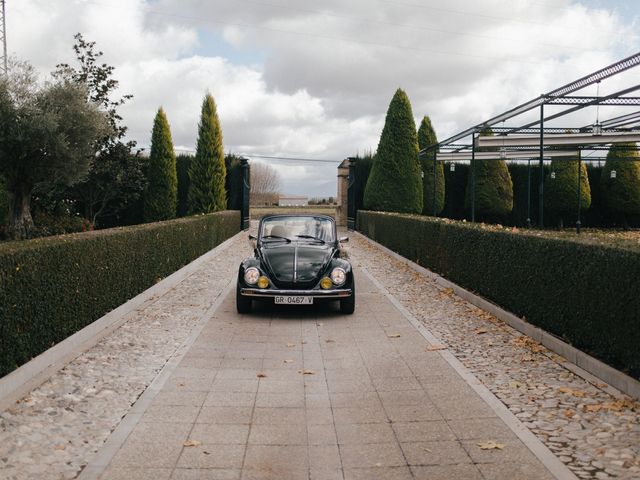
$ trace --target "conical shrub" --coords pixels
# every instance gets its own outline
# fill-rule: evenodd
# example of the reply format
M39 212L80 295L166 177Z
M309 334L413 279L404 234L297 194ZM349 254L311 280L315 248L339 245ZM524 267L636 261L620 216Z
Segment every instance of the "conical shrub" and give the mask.
M465 209L471 210L472 204L472 170L475 175L475 203L476 219L489 222L504 222L513 209L513 183L505 161L500 159L496 152L496 159L484 160L475 160L469 172L465 198ZM487 127L481 131L481 135L493 135L492 129ZM491 149L484 148L476 151L491 151Z
M189 189L188 198L190 213L207 213L226 209L227 202L225 189L226 173L221 129L215 102L211 95L207 93L202 104L197 143L196 154L190 166L189 173Z
M435 162L438 149L431 149L426 154L421 157L421 161L423 174L423 214L428 215L438 215L443 211L445 200L445 184L444 167L442 162ZM429 117L424 115L417 133L419 149L421 150L438 142L436 134L433 128ZM435 178L434 175L434 161L435 163Z
M581 213L587 212L591 204L591 192L586 165L582 163L580 164L581 174L578 169L579 161L575 159L553 159L551 163L550 172L545 181L544 198L544 207L552 218L558 221L561 227L576 218L578 209L578 177L580 177L580 191Z
M609 216L609 222L627 224L635 217L640 216L640 157L635 143L625 143L614 145L610 148L601 178L601 192L603 203ZM615 170L615 176L611 172Z
M176 161L169 124L164 111L161 106L156 114L152 134L148 172L148 184L144 198L144 215L145 221L150 222L170 219L175 217L177 206L177 184Z
M416 129L410 102L404 90L398 89L392 99L387 112L384 126L377 149L376 159L373 165L365 188L364 199L364 209L406 213L421 213L423 204L421 169L418 157L418 146Z

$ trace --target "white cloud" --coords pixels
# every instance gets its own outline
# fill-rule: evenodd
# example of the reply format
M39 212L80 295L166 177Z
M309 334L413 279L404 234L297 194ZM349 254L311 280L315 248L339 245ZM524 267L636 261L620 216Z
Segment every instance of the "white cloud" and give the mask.
M134 93L134 98L122 110L132 138L146 146L156 110L162 104L170 120L175 145L194 147L201 102L207 90L216 97L223 130L225 149L243 153L337 159L376 148L387 106L396 88L403 87L411 99L416 120L428 113L440 139L638 50L637 17L622 16L613 9L591 9L576 0L543 1L513 0L452 0L445 3L434 0L353 0L347 3L330 0L315 5L292 0L178 1L110 0L23 0L7 4L9 50L47 72L60 62L73 62L72 36L79 31L105 52L104 61L115 66L122 93ZM331 164L294 164L271 162L286 174L286 193L322 193L317 189L328 188L326 194L335 194L335 166ZM601 93L625 85L623 78L603 85ZM575 122L591 123L593 111L576 115Z

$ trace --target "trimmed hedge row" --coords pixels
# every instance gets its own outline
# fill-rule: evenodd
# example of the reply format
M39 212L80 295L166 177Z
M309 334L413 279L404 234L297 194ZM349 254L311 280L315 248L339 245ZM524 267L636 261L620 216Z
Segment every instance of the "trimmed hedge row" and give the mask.
M531 232L515 232L479 224L470 224L428 217L361 211L357 215L357 230L406 257L475 292L541 328L560 337L576 347L640 379L640 282L640 251L595 245L568 240L537 236Z
M4 375L71 335L235 234L239 231L240 224L238 212L227 211L217 213L137 226L0 244L0 376Z

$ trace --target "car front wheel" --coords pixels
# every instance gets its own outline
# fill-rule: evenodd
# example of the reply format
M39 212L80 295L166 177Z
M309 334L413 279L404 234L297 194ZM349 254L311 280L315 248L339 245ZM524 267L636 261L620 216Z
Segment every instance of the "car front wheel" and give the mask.
M240 292L240 286L237 286L236 293L236 304L237 312L241 314L250 313L252 309L252 299L242 296Z
M355 284L352 288L352 295L344 299L340 300L340 309L341 313L346 314L353 314L355 309Z

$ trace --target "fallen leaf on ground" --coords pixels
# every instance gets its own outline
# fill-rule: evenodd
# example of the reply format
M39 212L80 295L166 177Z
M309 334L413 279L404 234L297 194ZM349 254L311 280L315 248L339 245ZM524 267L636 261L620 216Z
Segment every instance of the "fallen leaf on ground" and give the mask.
M183 443L184 448L185 447L190 447L197 446L201 445L201 442L197 440L188 440Z
M66 449L66 445L62 444L59 444L54 446L54 449L57 450L61 451Z
M288 363L293 363L294 360L290 359L286 359L285 358L284 363L290 364Z
M298 372L304 375L313 375L316 373L312 370L306 369L304 370L299 370Z
M321 326L325 325L321 322L317 323L317 326Z
M257 378L266 378L267 376L266 374L261 372L262 373L258 373L257 376Z
M586 395L586 393L582 391L573 389L568 387L562 387L558 390L562 393L568 394L578 398L584 398Z
M287 343L286 346L289 347L293 347L296 345L293 343Z
M388 336L388 338L399 338L402 336L399 334L390 334L386 336Z
M482 442L477 444L477 446L484 450L500 449L500 450L504 448L505 446L504 444L498 443L494 441L489 441L485 442Z
M443 345L439 344L434 344L426 347L427 352L428 351L432 351L445 350L447 347Z
M325 342L328 343L335 343L335 340L331 339L326 339Z
M531 355L523 355L520 360L521 363L528 362L534 362L536 358Z
M510 381L509 383L509 387L513 389L519 389L524 387L526 386L522 383L517 381Z
M564 416L568 418L571 418L575 416L575 411L574 411L570 409L566 409L564 413Z
M183 383L179 383L178 382L177 387L183 387L186 385Z
M487 330L483 328L478 328L480 329L475 330L475 334L479 335L487 333Z
M513 345L518 346L522 348L525 348L535 353L540 353L546 351L546 347L537 342L529 337L522 335L513 340L512 343Z

